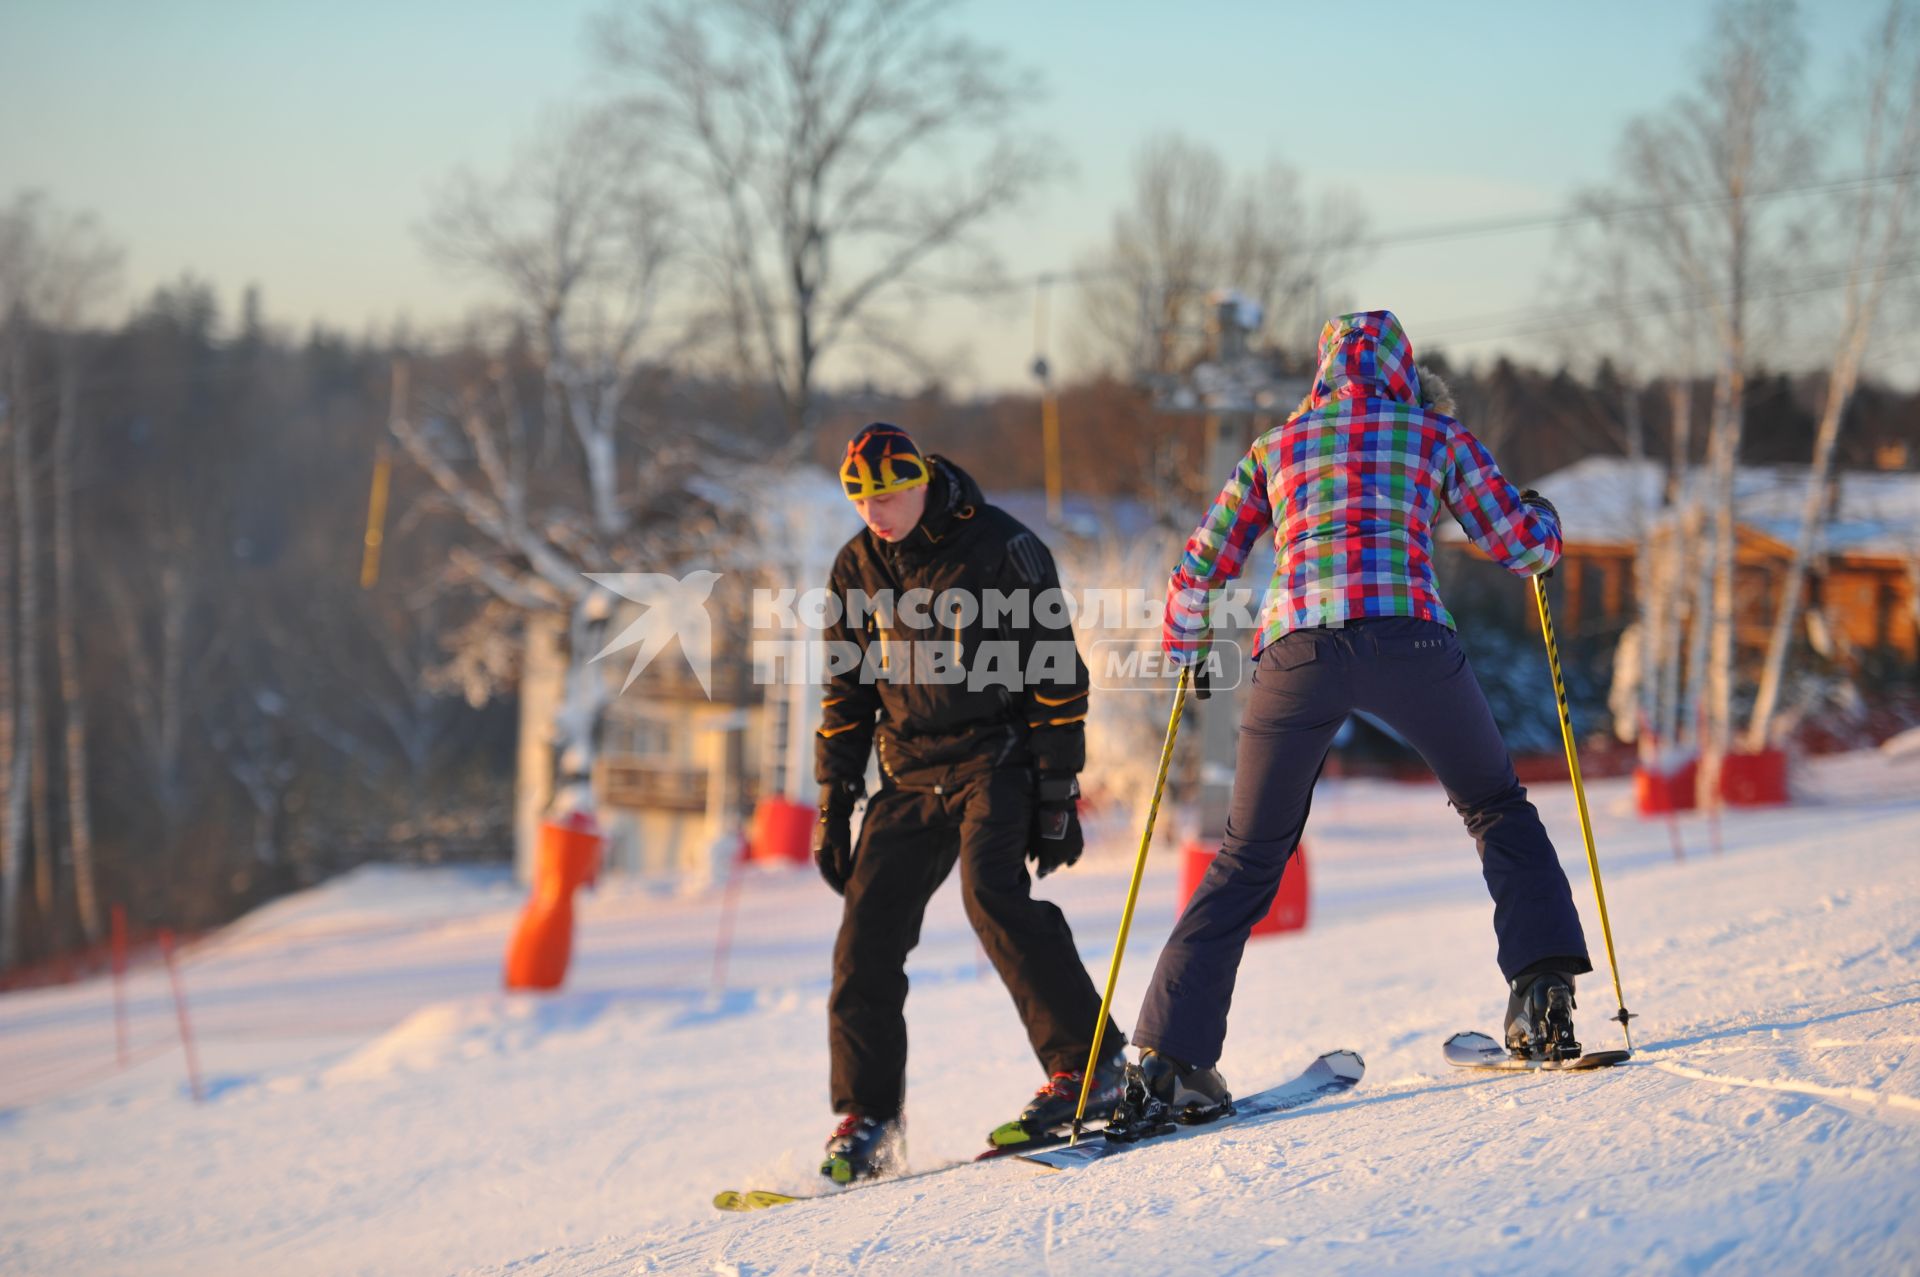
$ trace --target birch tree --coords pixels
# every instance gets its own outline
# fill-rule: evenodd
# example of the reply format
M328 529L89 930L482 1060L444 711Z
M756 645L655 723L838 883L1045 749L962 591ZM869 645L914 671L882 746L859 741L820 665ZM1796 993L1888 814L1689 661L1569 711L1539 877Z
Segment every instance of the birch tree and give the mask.
M656 187L652 154L607 111L556 124L499 182L459 175L442 193L423 232L432 251L482 281L503 308L509 335L483 349L436 360L395 361L389 430L432 483L441 502L479 534L480 545L455 551L450 569L458 580L493 594L520 612L562 616L569 636L565 702L556 726L562 772L572 782L591 774L600 721L612 696L601 671L590 663L603 647L614 599L584 574L656 569L670 553L691 502L680 491L688 440L636 432L627 417L636 380L650 363L673 351L656 322L677 235Z
M1702 495L1691 481L1693 392L1701 364L1698 310L1702 299L1674 286L1674 272L1662 252L1650 251L1643 209L1622 202L1617 183L1585 193L1577 203L1588 216L1567 232L1569 271L1555 290L1578 298L1604 321L1599 325L1573 328L1556 344L1568 365L1588 358L1613 366L1619 376L1621 442L1634 480L1626 498L1629 532L1636 541L1633 637L1639 654L1631 669L1638 679L1626 720L1616 714L1615 733L1623 740L1638 740L1642 761L1664 769L1674 761L1668 752L1685 746L1695 720L1682 698L1701 689L1685 680L1682 636L1698 611L1703 627L1706 600L1694 598L1694 505ZM1666 402L1665 478L1650 500L1642 477L1652 453L1644 400L1663 391Z
M12 474L18 560L14 598L17 649L18 715L14 788L9 797L8 828L17 839L30 827L34 861L34 899L43 927L51 917L54 891L50 819L43 733L40 629L42 624L39 486L35 449L36 403L29 365L29 348L33 337L28 298L24 291L16 294L6 325L12 417ZM37 261L29 264L28 289L32 286Z
M6 462L5 508L0 510L0 969L14 964L20 953L21 897L26 871L26 806L36 718L31 639L33 559L22 561L23 539L30 545L30 533L22 535L31 514L32 475L30 468L31 419L27 401L27 297L32 285L38 200L30 196L21 198L0 217L0 458ZM29 502L21 507L23 489Z
M7 399L5 439L10 463L10 515L15 523L7 567L12 576L3 647L10 650L7 674L16 690L5 699L6 771L0 819L0 874L8 927L17 928L20 882L30 808L35 902L43 928L53 928L62 860L72 864L75 909L85 938L97 942L102 930L89 815L85 720L73 610L73 454L79 407L79 330L114 283L119 257L89 217L67 214L31 193L0 213L0 392ZM44 560L41 547L43 495L51 504L54 659L60 700L58 722L43 698ZM66 796L64 827L55 821L53 751L47 743L56 733L63 744L60 773ZM33 365L42 348L53 353L52 394ZM18 954L10 931L0 963ZM51 399L51 432L38 428Z
M1847 408L1858 383L1890 272L1912 247L1910 219L1916 176L1920 171L1920 42L1911 5L1894 0L1874 26L1849 81L1856 89L1850 118L1859 147L1859 182L1843 188L1835 210L1849 248L1846 281L1800 524L1771 629L1756 698L1742 744L1749 752L1767 748L1778 711L1786 668L1803 605L1805 580L1825 519L1825 504L1837 443Z
M1654 644L1654 658L1659 674L1655 721L1658 739L1676 747L1694 727L1694 719L1683 707L1683 636L1689 623L1704 633L1705 622L1698 605L1704 600L1690 586L1700 575L1692 568L1696 552L1696 521L1681 511L1692 461L1693 380L1682 372L1667 379L1670 454L1673 462L1663 494L1664 507L1674 515L1669 522L1667 544L1652 587L1665 598Z
M835 350L856 345L902 354L900 302L991 270L994 259L977 237L984 224L1023 201L1055 167L1046 149L1014 123L1034 84L994 50L943 29L944 0L681 0L616 8L597 23L603 63L632 91L627 101L636 128L663 145L698 215L688 220L706 288L721 298L715 318L745 365L773 387L798 453L811 438L819 367ZM944 261L955 267L944 280L937 272Z
M104 933L93 845L85 703L75 612L76 553L74 532L75 456L78 440L82 380L80 332L118 287L121 255L89 216L55 215L48 220L36 310L52 334L56 381L49 496L51 506L53 571L53 624L59 697L67 846L73 872L76 913L88 943L99 943Z
M19 817L16 754L17 733L13 589L15 564L12 532L13 510L10 490L0 484L0 970L10 966L19 958L19 905L24 876L23 823ZM0 459L4 458L15 425L12 396L0 390Z
M1805 179L1811 167L1809 137L1799 114L1798 92L1805 50L1792 0L1730 0L1716 9L1697 86L1661 114L1636 121L1628 128L1620 164L1624 186L1636 196L1636 214L1625 223L1645 253L1687 289L1687 308L1705 312L1715 349L1715 402L1709 427L1707 504L1711 514L1711 589L1707 620L1702 791L1717 802L1719 769L1731 742L1734 665L1734 486L1744 424L1745 381L1755 317L1755 283L1790 260L1799 227L1764 196Z

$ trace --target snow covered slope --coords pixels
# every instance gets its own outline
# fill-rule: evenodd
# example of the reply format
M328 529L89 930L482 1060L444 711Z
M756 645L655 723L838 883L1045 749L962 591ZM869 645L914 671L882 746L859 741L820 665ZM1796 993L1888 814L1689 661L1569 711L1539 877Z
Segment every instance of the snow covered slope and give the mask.
M1056 1176L1004 1161L744 1217L715 1214L708 1201L720 1187L807 1188L826 1131L824 1000L837 901L807 873L756 873L745 887L727 990L709 989L718 901L612 890L586 901L569 991L547 999L498 994L498 964L519 896L503 878L472 873L367 871L265 910L200 947L186 968L211 1098L188 1100L162 972L133 978L135 1068L115 1072L106 983L0 997L0 1273L232 1273L1449 1272L1920 1272L1920 760L1865 756L1821 765L1802 806L1727 816L1722 856L1709 855L1704 822L1683 824L1690 857L1676 864L1665 827L1622 814L1623 788L1596 786L1601 855L1639 1055L1629 1066L1589 1075L1473 1075L1446 1069L1439 1043L1456 1028L1496 1029L1504 998L1472 847L1436 788L1354 782L1323 785L1309 831L1315 892L1312 930L1250 945L1222 1070L1250 1091L1339 1046L1366 1056L1368 1076L1350 1097ZM910 1153L917 1169L967 1158L1040 1080L1006 996L978 955L951 883L935 903L911 967ZM1110 855L1043 884L1067 909L1095 977L1103 974L1127 879L1123 855ZM1167 835L1150 869L1116 1008L1128 1024L1174 911L1175 858ZM1558 837L1598 956L1598 926L1567 790L1535 790ZM1618 1043L1605 972L1582 982L1580 1024L1590 1046ZM1124 818L1107 829L1113 851L1127 842Z

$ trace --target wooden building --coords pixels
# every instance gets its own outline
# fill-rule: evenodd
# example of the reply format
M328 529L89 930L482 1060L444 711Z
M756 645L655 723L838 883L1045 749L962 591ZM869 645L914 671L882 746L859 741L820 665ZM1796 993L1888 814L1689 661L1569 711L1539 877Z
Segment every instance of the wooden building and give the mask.
M1915 669L1920 652L1920 472L1845 471L1835 475L1825 502L1829 513L1809 569L1808 636L1822 653L1849 667L1896 673ZM1570 635L1617 633L1635 618L1643 548L1661 552L1685 532L1687 514L1708 479L1700 468L1683 476L1669 501L1669 473L1662 463L1593 456L1539 480L1535 486L1553 500L1562 517L1565 555L1559 575L1556 627ZM1736 475L1736 640L1743 659L1763 654L1791 559L1811 476L1809 466L1741 467ZM1439 540L1455 556L1480 557L1455 524L1447 519Z

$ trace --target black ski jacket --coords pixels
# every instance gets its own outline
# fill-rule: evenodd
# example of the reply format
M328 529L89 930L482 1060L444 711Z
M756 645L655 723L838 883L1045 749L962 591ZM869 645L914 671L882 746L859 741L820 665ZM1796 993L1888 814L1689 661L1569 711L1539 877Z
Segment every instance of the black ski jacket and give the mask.
M936 791L995 766L1029 766L1045 772L1078 773L1084 764L1084 733L1089 685L1086 667L1073 649L1073 627L1062 609L1034 605L1058 600L1059 579L1051 554L1037 536L1005 511L986 503L976 481L948 460L933 455L926 513L905 540L888 544L864 529L841 549L828 584L844 610L825 635L831 652L862 654L858 666L829 673L816 743L816 779L823 784L864 779L870 749L875 747L888 784ZM909 607L910 591L926 591L921 600L936 600L949 589L964 592L980 604L969 622L956 624L961 612L928 605ZM968 676L957 682L921 678L925 660L950 668L941 653L949 651ZM990 590L1009 598L1024 591L1029 607L989 614ZM862 607L863 616L846 612L856 591L870 599L891 596L893 608ZM910 670L903 680L875 675L879 670Z

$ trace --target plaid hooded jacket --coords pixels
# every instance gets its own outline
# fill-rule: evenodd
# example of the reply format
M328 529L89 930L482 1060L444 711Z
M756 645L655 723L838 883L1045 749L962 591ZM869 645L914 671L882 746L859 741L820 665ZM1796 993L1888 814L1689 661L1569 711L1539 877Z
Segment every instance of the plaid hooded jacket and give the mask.
M1258 437L1191 538L1169 585L1162 646L1179 663L1204 655L1207 643L1207 593L1238 577L1257 537L1273 528L1277 554L1275 573L1258 620L1254 656L1276 638L1295 629L1338 626L1362 617L1411 616L1454 625L1438 594L1432 564L1432 525L1443 503L1477 546L1510 571L1528 577L1550 569L1561 557L1561 533L1555 516L1525 504L1487 450L1459 422L1424 405L1409 338L1389 311L1342 315L1325 325L1319 341L1320 366L1311 394L1291 418Z

